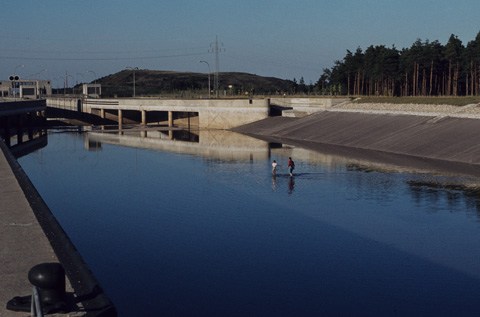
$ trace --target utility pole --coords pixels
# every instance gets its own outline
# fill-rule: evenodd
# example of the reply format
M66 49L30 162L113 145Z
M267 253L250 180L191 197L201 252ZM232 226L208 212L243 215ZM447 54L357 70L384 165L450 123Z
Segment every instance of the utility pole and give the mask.
M216 90L216 97L218 100L219 96L219 79L218 81L219 73L219 52L225 51L225 49L218 46L223 46L223 43L219 43L218 40L218 36L216 36L216 40L215 42L210 44L211 48L208 52L214 52L215 54L215 74L214 83Z
M135 70L137 70L140 68L136 67L126 67L127 69L131 69L133 72L133 98L136 98L135 83Z

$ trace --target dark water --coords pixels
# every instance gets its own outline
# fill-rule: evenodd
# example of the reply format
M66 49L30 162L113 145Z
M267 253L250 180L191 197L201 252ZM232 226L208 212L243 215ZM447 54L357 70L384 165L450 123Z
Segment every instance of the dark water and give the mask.
M121 316L474 316L480 314L480 249L479 196L475 180L393 171L388 168L288 147L270 148L262 142L222 135L201 136L193 143L163 140L161 145L147 144L141 138L125 139L113 135L114 141L86 141L87 134L63 133L56 131L49 135L48 146L18 160L21 164L116 306ZM289 155L296 161L295 177L290 178L285 168ZM270 162L275 159L281 166L276 178L272 178ZM105 143L138 144L143 149Z

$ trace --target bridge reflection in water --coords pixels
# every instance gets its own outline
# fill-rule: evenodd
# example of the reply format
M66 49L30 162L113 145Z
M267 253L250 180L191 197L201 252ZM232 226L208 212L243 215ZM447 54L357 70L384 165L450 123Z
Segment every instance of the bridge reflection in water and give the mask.
M93 131L86 134L86 143L91 144L105 143L130 147L188 154L192 154L221 160L238 161L257 159L264 159L270 157L270 148L269 143L264 141L232 132L223 130L187 130L171 128L144 128L139 126L128 129L123 129L123 134L118 134L114 129L113 133L106 130L102 132Z
M457 171L453 172L424 159L419 161L414 158L403 157L393 154L373 152L367 155L363 152L328 146L322 147L318 145L316 151L289 143L270 142L234 132L221 130L171 128L163 126L157 126L147 127L139 125L129 125L120 130L115 127L104 127L92 130L85 134L85 148L91 150L101 149L102 143L138 148L202 156L209 158L228 161L263 160L276 156L285 158L293 157L297 160L306 161L314 165L324 165L334 169L347 165L355 169L366 171L375 171L385 173L406 173L443 175L449 177L463 176L468 178L471 174L469 169L464 167L466 174L461 174ZM453 163L449 163L447 167L451 167Z

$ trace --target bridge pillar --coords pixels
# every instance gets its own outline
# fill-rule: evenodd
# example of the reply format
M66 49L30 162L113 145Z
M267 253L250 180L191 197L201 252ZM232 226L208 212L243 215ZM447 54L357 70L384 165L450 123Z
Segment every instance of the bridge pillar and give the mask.
M141 110L141 115L142 125L146 125L147 123L146 116L146 112L145 110Z
M103 119L105 119L105 109L100 109L100 117Z
M172 127L174 126L173 123L173 113L172 111L168 111L168 127Z
M118 109L118 120L119 130L123 129L122 128L123 122L123 113L121 109Z

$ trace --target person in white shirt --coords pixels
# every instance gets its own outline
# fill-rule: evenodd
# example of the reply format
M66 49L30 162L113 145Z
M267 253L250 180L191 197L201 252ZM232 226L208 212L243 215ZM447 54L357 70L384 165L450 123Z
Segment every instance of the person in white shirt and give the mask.
M276 167L279 166L281 166L277 164L275 160L274 160L272 164L272 174L275 175L276 175Z

